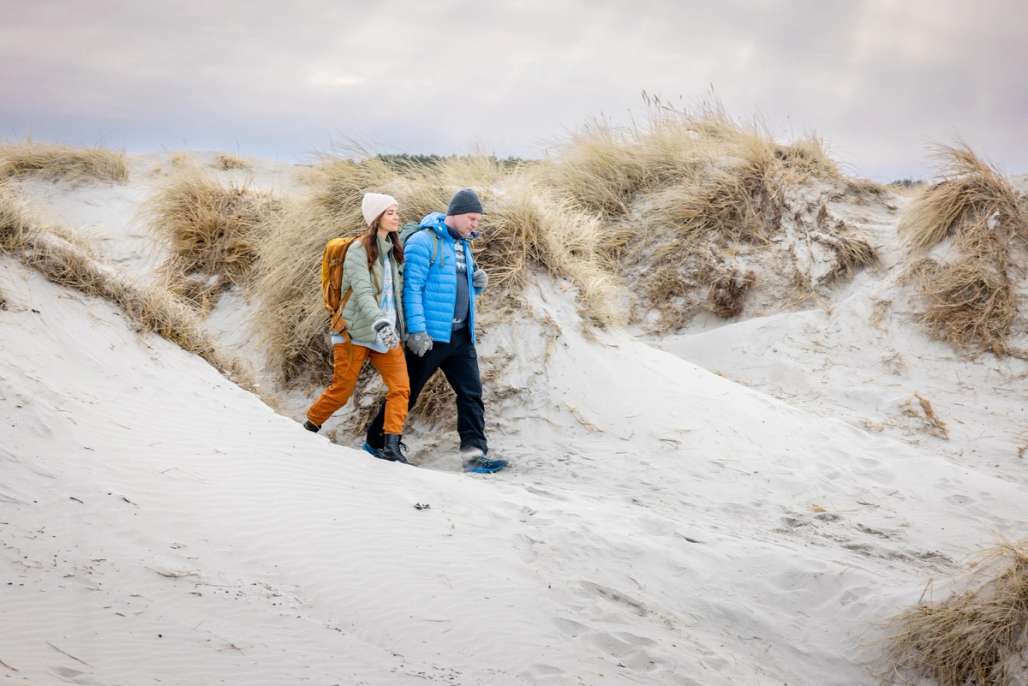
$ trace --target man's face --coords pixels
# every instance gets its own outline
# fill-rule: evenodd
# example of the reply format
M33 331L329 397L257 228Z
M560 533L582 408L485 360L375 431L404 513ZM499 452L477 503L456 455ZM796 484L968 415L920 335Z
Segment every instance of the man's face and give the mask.
M467 213L459 215L452 216L452 222L453 228L457 230L462 236L467 237L473 232L477 230L478 225L482 215L479 213Z

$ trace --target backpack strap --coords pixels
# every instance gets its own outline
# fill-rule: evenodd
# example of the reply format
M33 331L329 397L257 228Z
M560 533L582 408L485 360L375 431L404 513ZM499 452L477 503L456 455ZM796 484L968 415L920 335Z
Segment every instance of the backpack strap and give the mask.
M330 322L330 328L333 332L341 334L345 332L348 327L348 323L342 318L342 314L353 292L352 285L342 293L338 307L332 315ZM346 255L355 242L359 241L361 237L353 237L347 244L338 259L338 263L334 262L334 264L344 264Z
M429 269L436 263L440 255L441 248L440 247L440 239L434 228L430 227L421 227L419 231L428 231L432 239L433 245L432 255L430 256ZM445 263L445 253L442 258L442 262Z
M440 239L434 228L430 226L419 226L413 223L409 223L401 233L401 241L406 245L407 241L416 233L423 231L429 231L432 238L433 248L430 258L429 269L439 260L441 252L440 243ZM445 254L442 254L442 262L445 263Z
M343 293L338 308L331 318L330 323L330 330L336 333L343 333L348 327L348 323L343 319L342 314L346 305L352 294L352 286Z
M437 234L434 229L430 229L433 240L434 246L431 258L430 257L429 268L430 268L434 265L439 255L440 251L440 240ZM445 256L444 259L445 262Z

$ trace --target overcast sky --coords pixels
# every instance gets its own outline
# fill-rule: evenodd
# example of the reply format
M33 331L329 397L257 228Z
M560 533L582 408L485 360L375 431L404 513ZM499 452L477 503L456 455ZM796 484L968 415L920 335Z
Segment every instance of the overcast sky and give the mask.
M734 117L746 120L758 116L782 139L816 131L849 173L883 180L932 174L926 145L961 138L1008 173L1028 173L1028 13L1023 0L796 1L546 0L517 2L293 0L230 2L211 0L0 0L0 136L108 146L130 150L213 149L299 161L337 141L356 140L375 152L445 153L474 151L536 157L592 116L624 121L643 115L642 90L686 106L699 100L712 87Z

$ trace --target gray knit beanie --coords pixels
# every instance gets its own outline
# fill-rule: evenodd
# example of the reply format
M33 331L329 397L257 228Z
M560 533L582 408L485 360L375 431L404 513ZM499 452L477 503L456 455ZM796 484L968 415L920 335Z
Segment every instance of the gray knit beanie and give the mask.
M473 190L465 188L458 191L452 198L449 204L447 211L447 216L453 216L470 213L484 213L481 202L477 195Z

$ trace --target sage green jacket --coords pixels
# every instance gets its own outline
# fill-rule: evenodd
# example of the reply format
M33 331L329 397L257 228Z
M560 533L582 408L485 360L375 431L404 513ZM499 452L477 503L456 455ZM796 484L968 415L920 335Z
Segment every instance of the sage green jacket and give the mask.
M393 258L393 247L391 241L376 236L380 256L369 272L367 252L361 240L354 241L348 249L345 258L341 286L342 294L352 287L352 293L342 312L350 338L357 344L373 344L377 343L373 325L375 321L387 317L380 306L384 264L392 270L393 286L396 308L397 334L402 340L405 331L404 318L402 272Z

